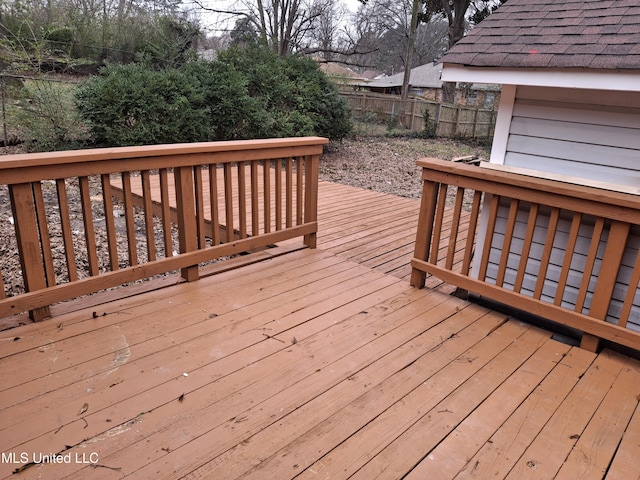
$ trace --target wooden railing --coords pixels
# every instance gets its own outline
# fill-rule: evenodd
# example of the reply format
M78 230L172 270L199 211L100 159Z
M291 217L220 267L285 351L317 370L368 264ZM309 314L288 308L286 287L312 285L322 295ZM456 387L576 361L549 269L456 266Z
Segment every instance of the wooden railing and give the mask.
M10 199L16 238L2 238L6 253L0 257L0 318L26 311L37 321L49 315L51 304L172 271L179 271L188 282L199 278L198 264L263 247L291 238L302 237L305 246L316 247L318 162L326 138L302 138L148 146L18 155L0 158L0 201ZM140 208L135 206L132 184L141 184ZM122 204L113 199L113 184L119 187ZM21 271L19 285L15 281L15 271Z
M426 274L432 274L460 288L582 332L582 347L596 349L600 338L640 350L640 306L638 286L640 278L640 200L637 196L438 160L425 159L419 161L424 182L411 281L413 286L424 287ZM438 262L438 251L442 248L448 253ZM447 202L453 205L453 213L448 215ZM463 229L466 236L463 242L458 239Z

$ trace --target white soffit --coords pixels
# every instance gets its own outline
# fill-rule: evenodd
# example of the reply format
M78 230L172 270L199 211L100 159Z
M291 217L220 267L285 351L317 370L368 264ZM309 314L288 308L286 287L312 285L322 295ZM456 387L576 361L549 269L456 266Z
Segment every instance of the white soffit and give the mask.
M553 87L630 91L640 91L640 70L621 70L559 69L527 68L512 69L496 67L473 67L444 63L441 79L444 82L459 82Z

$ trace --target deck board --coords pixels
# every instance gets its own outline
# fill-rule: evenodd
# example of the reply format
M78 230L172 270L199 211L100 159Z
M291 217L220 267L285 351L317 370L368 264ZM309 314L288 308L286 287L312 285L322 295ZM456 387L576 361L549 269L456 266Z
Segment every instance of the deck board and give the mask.
M550 333L484 307L447 295L453 289L430 276L427 289L417 290L408 286L419 205L415 200L320 181L318 212L318 250L293 250L282 255L260 252L257 261L189 283L166 284L123 298L109 292L86 308L63 307L53 320L25 325L0 334L0 478L60 478L326 479L581 478L639 479L640 362L608 350L598 355L554 340ZM11 471L23 467L19 454L69 453L71 462L32 465L12 476ZM439 255L446 254L447 241L441 242ZM12 464L8 451L19 455ZM135 176L131 187L138 193ZM76 462L96 460L96 465Z
M0 478L279 478L555 478L602 478L606 467L610 478L638 478L637 446L639 362L614 352L592 353L552 340L550 333L485 308L430 289L414 290L403 280L323 250L301 250L211 276L60 315L53 321L31 324L0 333L0 452L71 454L72 462L36 464L13 476L20 463L0 462ZM98 467L75 462L96 460Z

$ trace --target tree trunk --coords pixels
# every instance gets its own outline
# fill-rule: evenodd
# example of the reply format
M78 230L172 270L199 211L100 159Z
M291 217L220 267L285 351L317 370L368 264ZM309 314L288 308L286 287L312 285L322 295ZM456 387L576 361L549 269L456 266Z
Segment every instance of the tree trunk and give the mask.
M405 120L406 104L408 99L411 67L418 21L418 10L422 0L413 0L412 15L407 50L405 58L405 67L401 92L401 104L398 116L401 125L407 127Z
M455 103L456 86L456 82L443 82L442 87L442 102L445 103L451 104Z
M464 37L465 29L465 15L471 0L458 0L454 2L454 10L452 12L448 5L448 0L443 0L442 4L446 13L449 25L448 36L449 44L449 48L453 47L458 41ZM446 82L442 84L443 96L443 103L455 104L456 86L456 82Z

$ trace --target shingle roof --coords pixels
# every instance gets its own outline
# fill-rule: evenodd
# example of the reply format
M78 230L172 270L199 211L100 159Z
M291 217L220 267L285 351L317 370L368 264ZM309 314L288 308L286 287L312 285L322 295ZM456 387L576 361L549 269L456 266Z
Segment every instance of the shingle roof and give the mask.
M409 84L414 87L441 88L442 84L440 78L442 70L442 65L431 62L411 69ZM368 86L377 87L395 87L402 86L404 77L404 72L377 79L369 83Z
M640 0L509 0L504 5L477 26L445 54L441 62L481 67L535 68L539 67L560 68L625 69L640 69Z

